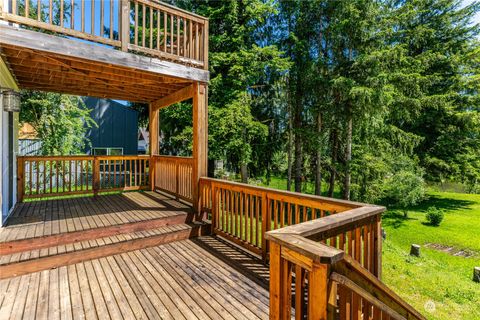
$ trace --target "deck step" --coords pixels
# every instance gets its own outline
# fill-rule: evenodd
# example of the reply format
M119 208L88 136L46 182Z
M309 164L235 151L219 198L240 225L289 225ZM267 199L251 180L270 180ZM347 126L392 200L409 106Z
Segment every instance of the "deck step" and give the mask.
M193 223L187 224L183 223L169 226L152 229L120 234L89 240L55 246L10 254L0 256L0 279L9 278L43 270L51 269L84 261L154 246L195 237L208 233L209 225L202 223Z
M178 214L152 219L127 223L89 229L78 231L59 233L51 235L4 242L0 242L0 255L6 255L58 246L72 244L88 240L93 240L104 237L108 237L122 234L148 230L154 229L166 226L187 223L192 220L191 215L185 213Z

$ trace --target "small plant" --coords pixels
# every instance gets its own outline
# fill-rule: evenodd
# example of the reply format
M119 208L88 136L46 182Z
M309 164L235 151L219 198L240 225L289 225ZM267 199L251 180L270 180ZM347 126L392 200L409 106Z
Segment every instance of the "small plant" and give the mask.
M437 226L439 226L442 221L444 217L444 215L443 211L436 208L437 207L432 206L427 209L426 217L427 221L430 225Z

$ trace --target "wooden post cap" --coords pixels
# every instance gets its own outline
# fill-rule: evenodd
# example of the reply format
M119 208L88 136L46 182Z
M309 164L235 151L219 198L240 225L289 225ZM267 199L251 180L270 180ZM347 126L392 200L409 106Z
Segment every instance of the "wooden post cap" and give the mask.
M479 283L480 283L480 267L474 267L473 276L473 281Z
M411 245L410 255L418 257L420 256L420 245L414 244Z

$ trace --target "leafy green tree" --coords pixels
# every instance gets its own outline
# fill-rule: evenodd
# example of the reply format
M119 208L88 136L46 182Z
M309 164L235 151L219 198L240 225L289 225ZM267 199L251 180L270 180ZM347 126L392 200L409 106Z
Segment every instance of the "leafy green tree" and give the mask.
M29 123L36 130L38 137L42 142L40 152L43 155L64 155L79 154L83 153L86 146L89 142L85 136L87 129L97 125L90 116L90 111L79 97L60 94L24 90L22 93L21 101L20 123Z

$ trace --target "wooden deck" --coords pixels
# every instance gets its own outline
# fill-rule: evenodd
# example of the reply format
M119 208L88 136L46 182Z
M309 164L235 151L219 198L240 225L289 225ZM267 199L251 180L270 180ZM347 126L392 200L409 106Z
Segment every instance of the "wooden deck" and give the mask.
M269 303L267 281L268 271L260 260L217 238L207 236L124 253L7 279L0 281L0 319L164 319L267 319Z

